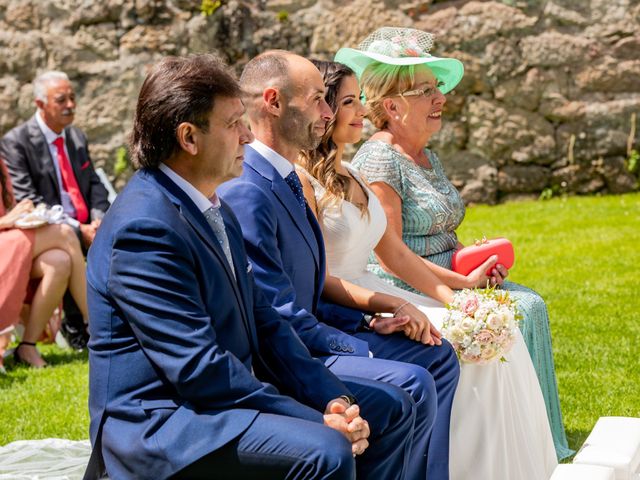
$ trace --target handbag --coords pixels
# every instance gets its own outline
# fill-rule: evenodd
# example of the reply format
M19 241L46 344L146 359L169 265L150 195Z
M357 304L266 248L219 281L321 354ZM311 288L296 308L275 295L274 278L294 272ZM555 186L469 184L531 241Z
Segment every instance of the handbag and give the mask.
M508 269L512 267L514 263L514 251L511 243L508 239L501 237L488 240L484 237L482 241L478 241L473 245L467 246L455 252L452 259L452 270L465 276L478 267L490 257L494 255L498 256L497 262L503 265ZM490 277L490 271L493 267L485 274Z

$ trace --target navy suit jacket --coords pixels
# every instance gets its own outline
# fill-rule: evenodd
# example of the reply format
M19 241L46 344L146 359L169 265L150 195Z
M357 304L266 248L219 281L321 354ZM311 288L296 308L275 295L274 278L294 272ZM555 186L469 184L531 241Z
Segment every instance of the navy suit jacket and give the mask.
M304 213L288 185L274 167L252 147L245 147L244 169L241 176L220 186L218 192L234 211L241 225L248 256L252 264L256 280L278 312L291 323L306 346L316 355L345 355L368 356L368 343L344 332L355 330L362 318L362 312L320 301L325 275L325 251L320 227L308 205Z
M93 445L101 431L102 452L110 478L166 478L241 435L261 411L323 423L322 411L330 399L351 393L319 360L313 359L288 324L279 317L255 285L244 251L241 231L233 214L223 203L222 212L229 239L237 280L233 276L222 250L204 216L187 195L159 170L155 169L137 172L106 214L88 256L88 295L90 315L90 432ZM272 383L297 399L281 394Z
M27 198L36 203L44 203L52 205L61 203L60 190L55 168L46 140L34 116L26 122L10 130L0 141L0 158L4 159L10 174L15 197L17 201ZM108 193L95 172L88 151L87 139L81 130L71 125L65 128L66 146L72 168L80 191L90 211L90 220L102 217L109 207Z

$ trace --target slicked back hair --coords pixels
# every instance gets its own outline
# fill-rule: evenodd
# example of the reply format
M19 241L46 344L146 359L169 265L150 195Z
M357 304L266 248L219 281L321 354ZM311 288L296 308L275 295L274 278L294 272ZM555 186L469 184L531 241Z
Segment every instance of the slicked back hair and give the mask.
M176 135L178 126L185 121L206 132L209 127L208 118L214 107L214 101L216 97L237 98L241 96L240 86L226 65L212 54L201 54L182 57L167 57L156 64L145 80L140 91L136 108L133 128L129 141L133 165L136 169L143 168L156 168L160 163L169 159L181 149Z

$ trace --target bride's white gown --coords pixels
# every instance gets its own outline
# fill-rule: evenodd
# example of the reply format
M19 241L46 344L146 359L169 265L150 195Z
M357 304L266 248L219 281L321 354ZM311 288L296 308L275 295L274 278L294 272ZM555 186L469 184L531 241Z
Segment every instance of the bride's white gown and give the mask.
M520 332L512 350L506 355L507 363L494 362L482 366L462 363L460 381L455 395L451 420L450 457L451 480L548 480L557 464L556 455L542 395L536 375L522 336ZM369 189L369 217L363 217L356 206L346 201L340 206L324 208L320 220L325 242L329 272L333 275L374 291L388 293L408 300L424 311L435 326L440 328L445 310L436 300L406 291L391 285L367 270L368 257L386 229L386 216L376 196ZM314 188L317 200L325 193L323 187L307 174ZM345 164L357 178L358 173Z

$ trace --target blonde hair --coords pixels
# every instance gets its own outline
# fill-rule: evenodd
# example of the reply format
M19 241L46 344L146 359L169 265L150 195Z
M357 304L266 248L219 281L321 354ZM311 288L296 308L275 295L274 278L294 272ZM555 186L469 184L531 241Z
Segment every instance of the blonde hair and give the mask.
M412 89L415 84L415 73L416 65L403 66L399 65L391 65L379 62L371 62L364 71L360 80L360 86L362 91L366 98L366 103L369 110L368 117L377 129L382 129L387 127L389 119L383 105L384 99ZM406 103L406 98L401 97Z

